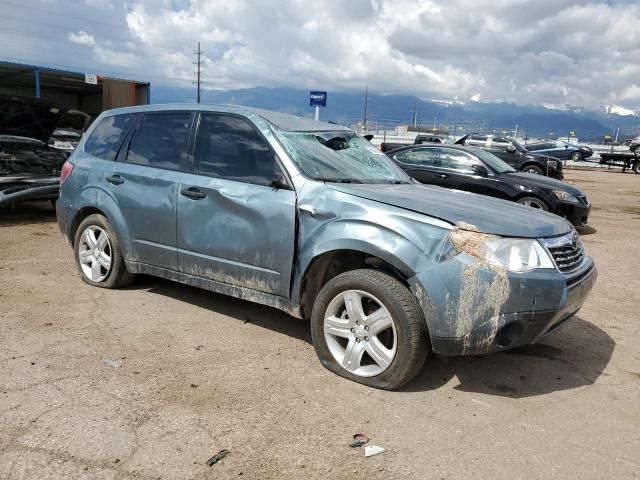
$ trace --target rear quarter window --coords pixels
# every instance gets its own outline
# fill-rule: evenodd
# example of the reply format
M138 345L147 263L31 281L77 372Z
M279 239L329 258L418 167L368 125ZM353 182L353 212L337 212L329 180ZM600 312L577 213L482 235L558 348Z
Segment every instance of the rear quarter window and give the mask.
M123 114L103 118L90 135L85 144L84 151L96 157L106 160L114 160L125 136L129 129L135 122L138 114Z

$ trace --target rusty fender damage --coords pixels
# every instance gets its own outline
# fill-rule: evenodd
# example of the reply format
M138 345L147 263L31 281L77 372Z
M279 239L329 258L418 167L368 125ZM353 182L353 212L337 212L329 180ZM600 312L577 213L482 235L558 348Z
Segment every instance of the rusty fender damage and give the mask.
M592 261L583 268L590 276L588 282L573 291L567 287L567 280L559 272L550 269L526 272L526 274L514 273L484 261L484 241L495 236L480 233L475 226L459 223L449 233L443 244L440 259L429 268L409 280L410 285L428 319L433 350L440 355L461 355L486 353L533 343L546 334L554 330L577 312L597 276Z

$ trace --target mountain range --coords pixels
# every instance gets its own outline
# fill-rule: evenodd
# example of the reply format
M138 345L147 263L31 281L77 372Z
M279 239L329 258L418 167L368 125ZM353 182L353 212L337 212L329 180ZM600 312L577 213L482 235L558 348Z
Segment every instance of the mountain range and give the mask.
M600 111L588 111L573 105L520 105L502 102L498 103L483 102L478 98L468 102L457 101L426 100L410 95L385 95L369 93L367 103L367 127L391 130L397 125L411 124L416 114L416 126L443 128L450 130L456 125L465 131L513 131L517 125L519 131L538 137L566 136L571 129L582 140L598 140L620 127L620 135L637 135L640 131L640 112L630 110L614 105L603 106ZM300 116L313 116L313 109L309 107L309 91L290 88L275 88L258 87L227 91L207 90L202 92L203 103L236 104L279 111ZM363 123L365 92L327 92L327 108L322 108L320 114L321 119L351 126ZM166 86L152 86L151 93L152 103L194 102L196 90Z

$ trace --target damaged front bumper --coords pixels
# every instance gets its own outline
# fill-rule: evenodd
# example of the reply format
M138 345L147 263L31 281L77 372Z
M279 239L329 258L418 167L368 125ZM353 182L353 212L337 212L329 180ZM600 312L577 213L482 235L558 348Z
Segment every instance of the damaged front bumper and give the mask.
M578 269L570 274L563 274L557 270L547 269L521 273L493 270L467 254L460 254L427 270L409 280L410 285L424 311L434 353L446 356L480 354L513 348L533 343L556 330L578 312L596 281L597 271L591 258L586 257Z

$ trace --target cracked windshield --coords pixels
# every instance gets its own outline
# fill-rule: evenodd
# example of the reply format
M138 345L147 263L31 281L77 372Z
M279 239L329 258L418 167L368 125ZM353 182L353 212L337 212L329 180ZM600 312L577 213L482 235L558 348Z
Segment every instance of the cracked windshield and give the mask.
M366 140L352 132L345 131L331 132L287 132L279 131L275 133L298 167L305 176L315 180L345 183L393 183L397 184L410 183L410 178L391 162L386 155L379 151Z

